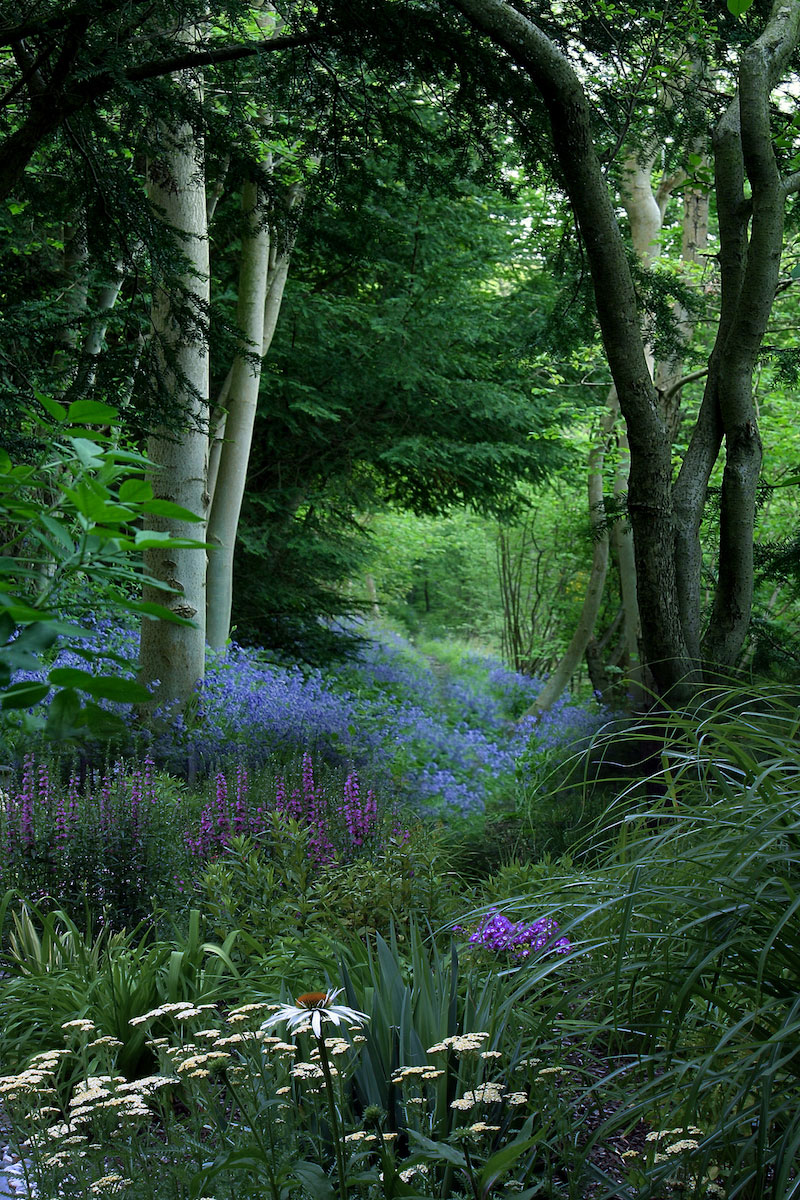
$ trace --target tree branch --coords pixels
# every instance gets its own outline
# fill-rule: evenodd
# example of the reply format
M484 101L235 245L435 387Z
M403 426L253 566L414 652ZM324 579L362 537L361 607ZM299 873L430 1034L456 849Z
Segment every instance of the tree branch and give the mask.
M707 366L687 374L678 380L668 388L661 391L662 402L666 403L687 385L692 382L702 378L708 375L709 369Z
M319 40L320 34L309 33L301 35L291 35L214 49L195 51L131 68L123 73L122 78L129 82L140 82L147 79L161 77L194 67L219 64L256 56L278 50L293 48L309 45ZM94 79L104 81L103 91L108 90L116 81L115 76L106 73ZM94 82L91 78L86 84L90 88Z

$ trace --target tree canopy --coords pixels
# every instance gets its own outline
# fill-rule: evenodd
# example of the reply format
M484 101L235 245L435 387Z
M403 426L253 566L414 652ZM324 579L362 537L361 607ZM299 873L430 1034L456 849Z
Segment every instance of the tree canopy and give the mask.
M347 607L358 565L353 541L381 506L433 514L464 504L503 517L520 508L525 488L565 461L557 430L585 405L576 349L600 339L631 452L625 511L632 525L642 652L656 690L676 695L706 674L736 666L749 629L755 578L753 546L763 439L753 392L754 374L769 357L791 374L797 352L768 332L775 304L795 278L780 265L800 183L794 84L800 35L800 3L718 6L675 0L643 13L607 0L538 9L504 0L331 0L266 8L231 0L212 14L192 3L110 5L103 0L26 4L0 23L1 289L0 388L5 445L24 457L36 439L21 412L38 395L112 402L131 437L149 441L167 499L186 504L180 472L198 481L207 459L210 468L191 504L211 530L210 570L183 578L156 554L147 567L196 616L210 604L212 643L223 642L230 622L231 563L242 509L232 620L252 632L306 615ZM669 198L709 202L709 275L632 253L619 205L635 173L663 221ZM709 556L707 499L720 469L715 551ZM713 599L705 605L706 570L713 559ZM654 359L673 366L654 377Z

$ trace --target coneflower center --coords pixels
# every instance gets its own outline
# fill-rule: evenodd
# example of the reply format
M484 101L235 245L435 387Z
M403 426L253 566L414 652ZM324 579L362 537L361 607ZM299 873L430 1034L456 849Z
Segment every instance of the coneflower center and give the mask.
M311 992L302 994L295 999L298 1006L309 1009L313 1009L323 1007L328 998L328 992Z

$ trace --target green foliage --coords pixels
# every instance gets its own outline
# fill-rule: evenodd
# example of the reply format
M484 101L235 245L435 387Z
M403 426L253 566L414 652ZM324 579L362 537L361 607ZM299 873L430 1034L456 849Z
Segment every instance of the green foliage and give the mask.
M32 461L13 462L7 451L0 451L0 518L5 526L0 584L0 705L5 712L29 709L50 696L46 717L22 718L24 730L41 727L49 737L63 741L77 736L123 733L125 722L102 707L102 701L143 702L150 694L137 683L102 668L105 661L124 667L124 661L90 645L91 629L63 618L65 609L85 623L99 612L109 619L138 613L144 618L184 622L165 605L142 602L137 593L143 583L163 587L143 572L139 556L145 547L203 546L202 542L139 529L142 515L178 516L191 522L200 519L174 504L155 498L145 476L152 466L144 455L123 446L107 426L117 418L117 410L96 401L75 401L68 407L40 396L46 414L31 413L30 424L38 448ZM57 645L75 650L89 665L101 666L99 671L51 665L41 681L11 682L15 670L40 671L48 665L44 655ZM13 738L13 719L4 718L5 728Z
M466 981L465 989L460 988L458 952L452 942L448 952L439 952L433 939L424 939L416 922L411 922L407 947L402 955L394 932L387 943L379 934L365 942L351 937L343 946L341 969L349 1004L354 1005L358 999L370 1017L369 1034L363 1061L354 1078L364 1106L375 1106L388 1114L388 1128L393 1131L406 1129L406 1118L401 1110L400 1089L393 1085L392 1075L403 1068L427 1065L428 1048L458 1034L481 1030L488 1036L488 1047L492 1049L502 1027L503 1007L498 979L483 980L476 976ZM438 1139L445 1139L459 1119L449 1106L459 1083L463 1088L474 1082L481 1062L446 1052L441 1062L444 1072L433 1081L433 1092L428 1101L433 1124L428 1127Z
M203 906L219 936L226 928L237 927L251 938L268 945L280 938L283 944L299 946L314 909L314 868L308 853L309 828L279 813L271 813L268 831L257 839L241 836L232 838L220 856L207 864L199 883Z
M175 831L187 824L187 798L181 785L168 775L155 772L149 759L143 766L119 760L101 773L64 757L37 764L32 755L25 758L21 782L7 779L0 812L0 831L6 855L0 867L0 882L4 889L13 888L23 896L48 898L80 921L83 910L96 917L102 913L104 926L117 930L134 927L165 907L181 907L190 867L186 847Z
M536 860L546 856L554 859L566 854L586 862L593 862L607 847L614 834L604 830L600 821L625 779L636 778L649 769L652 748L643 741L630 740L628 723L620 722L614 732L606 728L596 737L577 738L570 744L541 745L534 737L517 761L517 786L514 816L525 853Z
M465 503L483 514L514 511L519 502L519 481L540 479L564 457L556 427L567 414L553 411L544 392L530 384L542 369L537 354L552 296L520 221L523 209L468 178L449 176L447 186L398 175L393 151L384 146L350 179L338 179L335 197L309 194L264 386L238 560L234 620L246 635L273 642L285 620L290 633L320 613L330 615L369 604L362 580L368 571L370 517L388 506L438 517ZM272 563L269 577L261 569L265 557Z
M650 777L628 783L601 825L617 829L617 846L589 877L576 876L570 887L572 916L562 931L582 944L581 984L565 991L562 1001L589 1048L603 1046L619 1056L620 1068L598 1084L598 1095L620 1088L621 1107L592 1136L595 1143L642 1118L661 1129L698 1126L703 1132L690 1157L695 1176L718 1170L731 1195L754 1194L769 1175L776 1198L795 1194L800 1102L796 1065L798 1005L798 913L800 909L800 830L797 696L792 692L763 688L755 695L710 690L696 711L650 720L641 733L630 729L629 741L640 739L641 758L652 762ZM663 1160L651 1160L640 1166L647 1179L639 1195L658 1195L670 1169ZM564 903L563 885L543 882L537 891L536 914ZM531 911L523 900L515 911Z
M403 833L388 838L376 852L317 868L309 856L309 828L276 812L269 832L256 838L234 837L221 855L206 866L199 884L202 908L220 938L228 928L240 929L252 948L261 947L279 975L278 961L286 972L300 973L304 962L319 965L319 956L328 957L338 937L356 934L369 938L378 930L387 936L393 926L406 935L414 920L443 925L457 913L458 883L446 871L437 840L428 829L418 828L407 839Z
M372 858L360 857L351 863L329 867L316 885L316 908L333 927L368 938L378 932L387 937L392 927L402 939L409 936L412 924L443 925L456 915L463 900L460 884L441 838L428 827L419 826L412 830L408 841L402 834L388 841L381 853Z
M214 998L224 980L237 975L230 953L235 935L230 935L220 946L201 940L199 914L191 913L188 932L172 942L157 941L149 930L113 931L106 925L95 935L90 921L84 933L65 911L23 904L14 909L12 893L5 894L1 912L10 911L9 950L2 956L5 974L0 983L0 994L6 1016L0 1036L0 1051L5 1064L20 1064L35 1052L62 1048L66 1022L86 1020L95 1027L84 1041L88 1063L106 1060L101 1046L93 1048L90 1042L101 1037L117 1038L117 1065L129 1077L153 1061L142 1028L129 1023L164 1000Z

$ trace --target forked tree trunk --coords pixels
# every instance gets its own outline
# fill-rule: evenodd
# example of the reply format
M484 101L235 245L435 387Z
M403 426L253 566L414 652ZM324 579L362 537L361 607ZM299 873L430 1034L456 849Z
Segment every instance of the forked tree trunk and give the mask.
M774 0L761 35L741 56L738 90L714 132L715 188L719 221L722 309L703 404L673 495L670 432L647 368L634 289L602 168L593 144L591 111L582 86L569 62L542 30L507 0L450 0L451 4L498 45L528 74L546 104L561 174L583 238L592 276L601 334L627 426L631 452L629 507L635 543L637 580L645 657L659 692L677 704L690 699L703 677L701 667L722 668L736 663L749 624L753 587L753 524L761 448L752 396L753 370L774 301L783 237L784 206L789 189L797 190L797 176L781 181L770 130L770 94L786 69L800 39L800 0ZM726 459L721 496L718 581L709 627L701 643L699 526L709 478L724 434Z
M242 205L247 225L242 241L237 310L239 345L231 371L225 422L208 528L209 556L207 580L207 641L212 648L222 649L229 635L232 597L233 553L252 439L261 375L261 361L270 241L265 202L256 183L248 182L242 188Z
M152 328L158 346L159 384L178 400L185 420L182 432L166 429L155 432L148 441L147 452L157 467L151 481L156 497L175 502L201 517L206 517L206 478L208 454L208 398L209 378L207 319L209 300L209 267L203 146L189 124L161 127L162 151L149 170L148 195L157 213L174 232L176 243L186 260L181 277L156 283L152 312ZM172 591L166 593L155 587L145 588L144 599L165 604L179 617L190 620L192 625L178 625L167 621L143 619L140 640L141 681L159 683L154 699L186 701L205 672L205 592L206 556L203 550L171 548L145 550L145 570ZM205 527L168 517L149 517L146 527L178 537L203 539ZM197 80L186 77L183 86L199 91Z
M246 184L243 190L243 206L248 217L248 229L242 244L237 315L240 340L237 355L223 389L225 412L215 429L210 481L211 505L208 529L209 552L207 604L207 639L211 648L223 649L230 634L233 587L233 568L236 537L246 483L261 378L262 362L272 343L282 303L292 249L292 239L287 233L280 243L276 235L270 236L266 203L260 199L255 184ZM300 202L301 189L295 185L288 194L289 213Z

